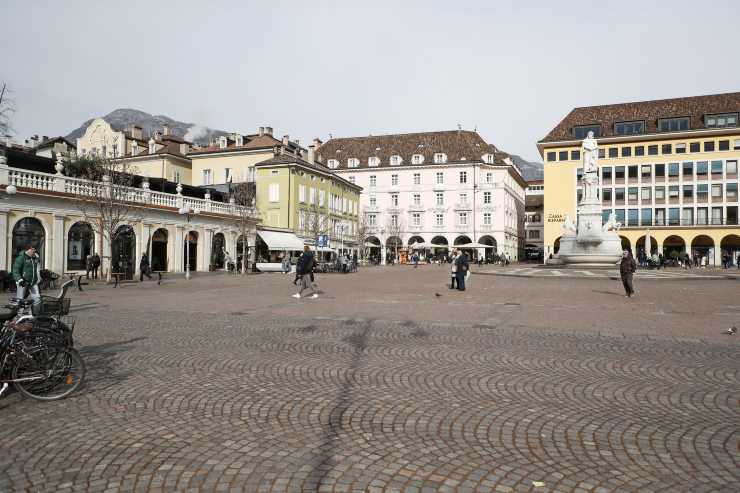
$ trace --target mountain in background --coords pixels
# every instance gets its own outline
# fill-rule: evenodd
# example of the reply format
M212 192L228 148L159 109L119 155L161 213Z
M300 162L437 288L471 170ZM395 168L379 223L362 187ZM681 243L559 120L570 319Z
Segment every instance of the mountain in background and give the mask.
M525 180L529 181L536 180L544 180L543 163L528 161L517 155L510 154L511 159L521 172Z
M156 130L161 130L164 125L168 126L171 133L188 141L202 145L207 145L212 138L227 134L227 132L210 128L197 124L178 121L164 115L152 115L136 109L120 108L102 117L107 122L117 129L124 129L134 124L142 127L142 132L145 139L149 139ZM86 129L94 119L90 119L65 137L72 142L83 135Z

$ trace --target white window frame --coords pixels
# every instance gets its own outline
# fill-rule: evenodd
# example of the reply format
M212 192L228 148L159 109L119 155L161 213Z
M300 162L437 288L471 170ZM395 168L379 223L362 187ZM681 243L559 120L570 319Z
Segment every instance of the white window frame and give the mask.
M486 183L493 183L493 173L491 172L487 172L486 175Z
M466 184L467 182L467 171L459 171L459 183L462 184Z
M484 212L483 215L483 224L486 225L491 225L491 218L492 216L490 212Z
M391 166L399 166L403 163L402 162L401 156L397 155L392 155L389 160Z
M368 222L368 226L369 226L373 227L377 225L377 214L373 213L368 213L367 216Z
M391 186L399 186L399 175L397 174L392 174L391 177Z
M443 184L444 184L444 172L443 172L439 171L441 172L436 172L436 184L440 185Z
M435 217L435 225L438 227L444 227L444 214L436 214Z
M444 204L444 193L442 192L436 192L435 197L435 202L437 206L443 206Z
M278 183L270 183L269 186L268 190L269 196L269 201L272 202L279 202L280 198L280 184Z
M369 178L369 187L376 187L377 185L377 175L370 175Z
M415 226L421 226L421 213L415 212L417 213L412 213L412 225Z
M399 194L397 193L391 193L390 196L391 200L390 200L392 208L393 207L398 207L399 205Z
M468 213L466 212L459 212L458 215L458 225L461 226L467 226L468 224Z
M301 203L305 203L306 201L306 186L300 183L299 188L299 202Z
M412 157L412 164L416 165L423 164L424 160L424 156L421 154L414 154Z
M380 158L379 158L376 156L370 156L368 160L368 166L371 167L378 167L380 163Z
M327 162L327 164L328 168L333 169L337 169L339 166L339 161L335 159L329 159Z
M360 163L359 159L355 158L349 158L347 164L348 168L358 168Z
M414 206L420 206L421 204L421 194L417 193L414 193L412 197L412 202Z
M486 204L491 204L492 197L492 193L489 191L484 191L483 196L483 203Z
M202 177L203 185L211 185L212 183L212 169L203 169L202 172Z
M419 172L413 174L413 184L416 185L421 185L421 173L417 173Z
M437 164L443 164L447 162L447 155L444 153L435 153L434 156L434 163Z

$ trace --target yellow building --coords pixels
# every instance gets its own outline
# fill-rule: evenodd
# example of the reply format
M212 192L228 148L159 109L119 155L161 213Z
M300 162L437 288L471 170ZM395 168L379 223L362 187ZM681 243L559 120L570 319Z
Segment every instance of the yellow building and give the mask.
M669 258L686 253L698 263L718 266L729 259L735 264L740 254L740 227L738 223L738 160L740 156L740 92L715 95L575 108L537 145L544 160L545 197L544 202L544 237L545 257L558 251L562 223L567 215L574 219L581 191L581 141L592 130L599 143L601 192L604 221L612 211L623 225L619 232L624 247L640 253L645 251L645 233L649 228L651 238L650 253L658 252Z

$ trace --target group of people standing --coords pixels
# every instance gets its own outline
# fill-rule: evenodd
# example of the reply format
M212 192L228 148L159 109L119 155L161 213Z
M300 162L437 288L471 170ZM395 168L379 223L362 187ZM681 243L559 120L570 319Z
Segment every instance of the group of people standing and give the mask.
M88 279L98 279L98 272L101 264L101 260L100 256L96 253L87 255L85 261L86 271L86 275Z
M456 288L461 291L465 291L466 289L465 281L469 275L469 261L467 253L463 251L461 252L456 249L453 249L451 259L451 278L450 289L454 289Z

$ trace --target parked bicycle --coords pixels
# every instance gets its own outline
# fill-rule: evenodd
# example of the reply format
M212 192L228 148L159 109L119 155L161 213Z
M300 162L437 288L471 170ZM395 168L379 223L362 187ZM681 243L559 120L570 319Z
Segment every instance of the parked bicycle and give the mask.
M76 390L83 382L86 372L84 362L78 352L74 349L72 336L74 321L64 317L69 313L70 300L65 297L67 291L74 281L66 281L58 297L43 296L37 305L31 300L11 299L10 311L0 314L0 319L4 322L0 331L0 396L12 382L21 395L40 400L54 400L64 398Z

